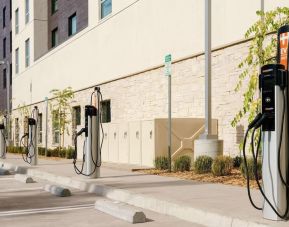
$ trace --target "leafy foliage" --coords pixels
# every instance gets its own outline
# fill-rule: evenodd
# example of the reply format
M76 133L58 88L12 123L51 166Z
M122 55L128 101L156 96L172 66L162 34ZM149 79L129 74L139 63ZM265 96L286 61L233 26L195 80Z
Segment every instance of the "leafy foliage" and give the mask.
M154 162L155 166L156 169L161 170L167 170L169 166L169 162L167 157L163 156L159 156L161 157L157 157Z
M182 156L178 158L177 158L174 163L174 171L179 171L183 172L185 171L189 171L191 167L191 158L188 156Z
M237 125L245 116L248 117L248 122L251 122L254 118L260 106L260 100L257 94L259 69L262 65L276 62L277 50L277 37L276 32L280 27L289 23L289 7L285 7L281 8L278 8L274 10L266 12L261 11L257 11L257 15L259 16L259 20L250 27L245 34L245 38L253 37L249 47L249 53L242 62L238 66L242 71L239 76L239 80L235 88L235 92L240 92L241 88L245 85L245 91L243 95L243 104L242 108L238 111L231 123L232 127L236 127ZM242 143L241 146L242 149Z
M69 87L62 90L54 89L49 92L53 95L51 102L50 100L50 106L52 117L52 123L53 129L57 129L59 130L59 134L62 139L60 140L59 147L60 149L64 144L64 139L65 131L69 136L69 130L68 126L71 121L71 112L72 112L70 104L71 104L73 97L74 99L74 94L71 87Z
M237 156L233 158L233 167L238 168L241 166L242 161L242 157L241 156Z
M231 157L227 156L219 156L215 158L212 165L212 174L215 176L225 176L230 175L233 168L233 159Z
M255 172L254 164L254 160L253 158L249 158L247 161L248 171L248 175L250 180L256 179L255 178L254 170ZM258 179L261 179L262 177L262 164L260 160L258 160L257 165L257 173ZM246 178L246 171L244 162L243 161L240 167L240 170L244 178Z
M211 171L211 168L213 160L211 157L205 155L201 156L197 157L197 158L194 163L194 171L199 174L206 173L207 173Z

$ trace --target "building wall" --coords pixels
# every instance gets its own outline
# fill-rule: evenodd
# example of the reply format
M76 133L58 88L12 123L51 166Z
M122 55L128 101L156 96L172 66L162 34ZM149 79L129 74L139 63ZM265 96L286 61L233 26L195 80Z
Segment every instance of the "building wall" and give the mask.
M0 3L0 60L8 61L11 65L12 62L10 48L11 43L10 40L11 25L10 10L10 0L1 0ZM0 66L0 112L4 112L7 108L7 87L4 89L3 69L8 67L6 65L4 66ZM7 58L3 59L3 39L6 38L6 57ZM6 15L5 17L6 25L3 29L3 8L6 7ZM11 98L11 90L12 92L11 86L9 86L10 92L10 100ZM8 70L7 73L6 79L8 79Z
M89 1L89 7L94 9L89 10L95 20L89 19L89 26L39 59L27 70L15 76L14 96L15 100L13 106L16 107L21 103L39 102L49 95L50 90L54 88L62 89L70 85L75 90L82 89L89 86L109 81L163 64L165 54L171 53L174 60L204 51L204 5L202 0L183 0L181 5L177 0L166 1L140 0L130 5L123 5L123 10L114 12L107 18L100 20L94 17L98 15L98 1ZM236 1L220 0L213 3L213 48L222 45L226 45L242 38L247 28L257 19L255 11L260 9L260 1ZM282 5L283 1L276 1L276 5ZM34 85L30 94L30 83ZM45 81L45 87L39 86ZM240 14L245 16L240 20ZM113 3L121 0L115 0ZM124 2L128 4L129 0Z
M100 85L104 100L111 100L111 123L120 123L141 120L150 120L156 118L167 118L167 78L163 74L163 67L151 70L112 82ZM246 127L246 123L242 121L237 130L231 127L231 122L234 116L241 107L241 102L242 98L241 93L235 93L234 89L237 82L240 71L237 66L248 51L249 42L245 42L213 52L212 87L212 93L214 94L212 98L212 117L218 120L218 128L219 138L224 140L224 152L233 156L239 153L238 147L240 140L244 135L243 128ZM201 54L174 64L172 68L173 72L172 79L172 117L177 118L202 118L204 115L204 86L199 85L204 83L204 55ZM94 88L90 88L75 93L75 97L71 105L74 106L81 106L82 112L81 111L82 118L81 125L84 126L84 106L90 103L90 95ZM51 109L48 112L48 143L49 147L55 147L58 145L52 144L52 130ZM72 126L69 124L70 135L66 135L65 142L65 146L73 146L72 139ZM45 119L45 112L46 102L36 103ZM13 118L19 117L21 111L15 110ZM45 121L43 127L45 131Z
M204 0L183 0L181 5L179 0L147 0L127 1L117 0L113 1L113 13L100 21L99 14L99 1L88 0L89 6L89 15L88 26L70 39L50 51L38 60L28 69L15 76L13 90L13 98L14 118L19 116L17 106L23 104L30 105L36 103L43 112L45 104L43 101L45 97L51 97L50 91L55 88L62 89L70 86L75 90L82 90L75 93L75 101L72 105L82 104L82 118L84 114L84 106L88 104L92 88L85 89L99 83L103 92L103 98L111 100L112 123L119 123L123 121L142 120L167 117L167 79L164 75L163 64L165 54L171 53L174 60L179 60L173 66L172 86L173 110L173 117L204 117L204 57L202 53L204 49ZM225 46L213 54L212 89L212 104L213 118L217 118L219 125L219 137L224 140L224 152L232 155L238 153L238 142L243 135L244 121L239 126L237 131L229 124L242 105L241 101L243 97L234 91L240 71L237 66L248 51L249 42L240 43L232 46L228 45L241 39L248 28L257 19L255 11L260 9L261 1L213 0L213 47ZM265 5L265 9L269 9L286 4L283 1L275 1ZM49 115L48 130L49 146L53 146L51 142L52 135L50 113ZM71 135L66 138L66 145L71 145Z
M58 0L58 10L53 15L52 12L52 7L51 5L52 1L48 0L48 19L49 23L48 34L49 39L48 37L49 48L51 48L51 38L52 40L51 34L52 30L58 27L59 44L63 43L65 41L69 38L68 31L68 18L76 12L77 18L77 32L81 31L83 29L88 26L88 0Z

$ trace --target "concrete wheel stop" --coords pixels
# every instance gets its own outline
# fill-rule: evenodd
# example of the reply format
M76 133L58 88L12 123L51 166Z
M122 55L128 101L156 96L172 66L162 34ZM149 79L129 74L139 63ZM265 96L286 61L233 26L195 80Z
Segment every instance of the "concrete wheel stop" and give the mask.
M10 175L10 171L6 169L0 168L0 175Z
M146 217L143 211L141 211L136 207L127 204L122 202L114 201L106 199L100 199L95 202L95 209L96 209L103 212L115 217L123 220L133 224L140 223L145 223L146 221Z
M29 176L24 174L17 174L14 176L15 180L25 183L33 183L35 182L32 177Z
M67 188L65 188L60 186L54 185L50 185L48 184L44 186L44 190L51 193L51 194L55 195L59 197L68 197L72 195L70 190Z

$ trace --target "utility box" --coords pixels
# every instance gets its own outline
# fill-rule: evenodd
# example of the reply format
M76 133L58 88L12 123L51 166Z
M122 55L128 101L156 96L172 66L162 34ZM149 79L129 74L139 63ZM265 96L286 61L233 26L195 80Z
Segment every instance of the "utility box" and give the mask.
M156 157L168 155L168 123L167 119L154 119L152 120L148 120L117 123L104 123L103 125L105 133L104 143L102 153L102 160L113 163L121 163L130 164L147 167L154 167L154 161ZM193 159L194 141L204 132L205 126L205 120L200 118L174 118L172 121L172 160L175 160L178 156L187 155ZM212 120L212 133L217 135L218 129L217 120Z

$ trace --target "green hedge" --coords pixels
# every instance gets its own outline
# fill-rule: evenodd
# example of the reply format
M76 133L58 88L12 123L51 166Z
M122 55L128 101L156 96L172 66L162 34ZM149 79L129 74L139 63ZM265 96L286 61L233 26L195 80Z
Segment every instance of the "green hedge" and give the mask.
M161 157L156 157L156 159L154 161L155 168L159 170L167 170L169 167L169 163L168 158L164 156L159 156Z
M71 159L73 158L74 149L71 147L67 147L69 148L61 148L60 152L59 149L60 148L51 149L47 149L47 157L57 157ZM10 146L7 148L7 152L10 153L19 153L17 154L23 153L24 149L23 147L19 148L21 147L14 146ZM41 147L38 147L38 154L42 156L45 156L45 148Z
M211 168L213 161L213 159L211 157L205 155L201 156L197 157L197 158L194 163L194 171L198 174L208 173L211 172Z
M254 169L255 171L254 164L254 159L252 158L247 158L248 171L248 175L250 180L254 180L255 178ZM257 165L257 173L258 179L261 179L262 177L262 164L260 160L258 160ZM246 176L247 176L244 162L243 161L240 167L241 172L244 178L246 178Z
M191 159L190 157L185 155L186 156L182 156L176 159L174 163L174 171L179 171L183 172L186 171L190 171L191 167Z
M231 157L227 156L218 156L213 160L212 167L212 174L215 176L225 176L230 175L233 168L233 159Z

